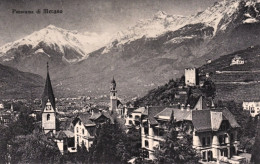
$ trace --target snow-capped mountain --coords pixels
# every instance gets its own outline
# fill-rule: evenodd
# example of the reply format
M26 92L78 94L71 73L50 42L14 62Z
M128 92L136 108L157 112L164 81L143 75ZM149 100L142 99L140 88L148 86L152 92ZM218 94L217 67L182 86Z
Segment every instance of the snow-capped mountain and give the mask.
M102 47L108 43L110 39L108 34L103 34L99 35L95 33L90 33L86 32L84 33L80 33L76 31L71 31L56 27L52 25L47 26L47 27L33 33L23 38L13 42L3 45L0 49L0 61L5 64L19 68L24 71L30 71L32 70L23 69L23 65L32 66L36 60L36 59L40 60L44 63L49 60L50 60L56 64L61 65L77 62L88 57L88 53L89 53ZM36 73L40 73L37 70L36 68ZM28 62L29 59L32 62ZM42 67L42 64L38 65Z
M214 60L224 55L259 44L260 32L259 15L260 3L250 1L232 0L226 0L215 4L203 11L191 16L171 16L162 11L158 12L150 19L137 22L136 25L120 32L112 39L113 41L105 47L91 53L87 59L74 66L61 71L57 78L61 79L63 89L68 88L79 93L86 91L99 92L103 94L107 93L107 88L109 84L109 80L114 74L123 95L132 95L136 93L142 94L158 85L163 84L170 79L179 77L183 74L184 68L191 67L198 67L206 63L206 59ZM67 72L73 72L70 79L62 78L67 75Z
M95 33L91 33L87 32L83 33L80 33L76 31L71 31L56 27L54 25L50 25L45 28L35 32L23 38L13 42L9 43L6 44L1 47L0 48L0 52L1 56L2 56L10 50L16 48L23 45L27 45L31 47L33 49L35 49L35 53L44 53L48 56L49 54L45 53L44 49L40 48L39 49L39 44L45 44L46 46L53 47L55 51L60 52L64 54L65 53L67 48L73 49L79 54L72 59L68 58L67 60L73 62L76 60L86 56L89 53L100 48L110 41L109 34L105 34L99 35Z
M243 1L241 0L225 0L220 2L217 2L212 6L203 11L191 16L169 15L162 11L158 11L153 17L152 19L145 20L141 20L134 26L130 27L127 29L119 32L113 39L117 41L117 45L122 45L141 38L143 37L150 38L155 38L166 33L170 31L174 31L178 30L183 27L190 24L196 24L200 23L206 25L204 26L212 27L214 30L213 34L216 35L216 33L226 30L230 23L234 23L234 19L239 16L239 12L241 8L246 7L250 10L254 10L255 13L248 13L250 12L245 13L245 19L240 23L255 23L259 22L259 12L256 6L257 2L250 0ZM115 46L111 42L106 48L103 53L107 53L111 47Z
M74 93L74 95L97 92L106 94L109 87L110 78L114 75L123 94L128 95L141 94L158 85L163 84L170 79L178 77L183 73L184 68L200 66L205 63L206 59L215 59L221 56L252 46L259 44L260 32L259 14L260 8L260 3L248 0L247 1L237 0L225 0L215 4L203 11L190 16L169 15L161 11L157 12L151 19L145 20L141 20L133 26L121 31L108 42L105 38L109 37L90 34L83 35L76 32L69 31L50 26L32 34L20 40L7 44L0 49L1 54L0 58L0 62L17 68L21 70L45 75L45 69L46 61L50 61L50 68L54 69L53 76L55 89L62 94L68 91L70 95ZM76 62L78 64L67 64Z

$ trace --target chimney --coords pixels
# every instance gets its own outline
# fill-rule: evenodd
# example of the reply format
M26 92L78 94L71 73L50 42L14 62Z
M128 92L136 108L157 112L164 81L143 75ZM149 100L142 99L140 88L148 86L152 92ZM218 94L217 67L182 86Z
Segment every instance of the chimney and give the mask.
M187 111L190 111L190 104L188 104L187 107Z
M92 107L91 111L91 115L92 117L94 113L94 109Z
M215 109L215 106L213 100L211 100L211 108L214 109Z
M183 111L185 106L183 103L181 106L181 110Z

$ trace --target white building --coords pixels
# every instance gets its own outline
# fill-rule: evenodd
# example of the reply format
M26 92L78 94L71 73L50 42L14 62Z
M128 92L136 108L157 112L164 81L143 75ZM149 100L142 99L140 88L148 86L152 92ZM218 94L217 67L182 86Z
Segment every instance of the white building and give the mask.
M232 60L230 65L232 66L233 65L243 65L245 62L243 58L239 56L236 55Z
M249 111L251 116L254 117L255 117L255 116L260 114L260 101L244 101L242 105L243 106L243 110L247 110Z
M137 109L136 109L129 113L127 117L126 116L126 120L125 124L126 126L130 126L135 125L133 126L138 126L140 125L141 117L142 113L145 111L145 107L141 107Z
M192 135L193 141L193 147L201 154L201 158L200 162L214 162L226 161L224 162L233 161L237 161L236 155L238 148L237 131L240 126L239 126L234 117L227 109L217 110L191 110L174 108L156 107L149 107L143 114L141 122L141 129L142 147L145 151L146 157L150 159L154 159L155 158L153 154L154 150L154 147L158 147L160 141L164 141L163 136L165 132L166 127L166 123L170 120L172 116L176 121L177 126L181 127L184 125L188 129L188 134Z
M83 144L85 145L87 150L89 150L89 149L93 143L94 138L97 126L98 126L106 122L114 123L113 122L113 120L109 112L96 112L95 114L94 110L91 114L89 113L81 114L75 118L73 122L75 123L74 130L75 143L75 147L77 147L77 145L81 146Z

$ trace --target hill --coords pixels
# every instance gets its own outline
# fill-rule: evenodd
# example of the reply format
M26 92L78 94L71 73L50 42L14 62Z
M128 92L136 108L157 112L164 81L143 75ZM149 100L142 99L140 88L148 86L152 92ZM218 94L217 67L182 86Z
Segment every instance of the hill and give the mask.
M259 45L255 46L252 46L244 50L242 50L226 55L222 56L218 59L215 60L210 63L203 66L199 68L200 71L205 72L210 72L212 79L216 85L217 90L216 94L216 98L222 100L234 100L238 102L247 100L248 101L259 100L260 94L260 63L259 65L260 59L260 46ZM239 65L230 65L232 59L236 56L241 57L245 62L245 64Z
M1 74L0 81L0 95L1 99L7 99L24 98L28 99L29 98L39 98L41 95L43 91L44 83L44 79L40 76L35 74L24 72L22 72L16 69L6 66L0 64L0 76Z
M104 46L101 43L99 48L86 51L87 46L83 44L79 36L70 31L51 26L40 32L41 35L46 37L34 37L40 39L32 42L26 37L17 42L8 44L8 51L3 51L0 62L17 68L21 70L44 75L43 67L48 59L50 61L50 68L54 70L53 79L54 87L58 94L64 96L93 95L108 94L109 83L114 75L118 85L119 97L129 97L142 96L150 90L163 84L167 83L169 79L180 77L183 73L184 68L189 67L198 67L204 64L206 59L218 59L220 56L234 52L248 47L257 45L260 37L260 26L259 19L260 3L248 0L244 1L238 0L231 0L218 2L203 11L190 16L184 16L170 15L160 11L153 15L150 19L138 21L135 25L119 32L111 39L113 40ZM57 39L52 37L58 35ZM100 42L105 43L100 38ZM45 38L52 38L49 40Z
M214 82L216 90L215 99L215 103L219 100L226 101L234 101L240 103L243 101L250 101L259 100L260 94L260 54L260 46L253 46L255 47L250 47L244 50L239 51L226 55L222 56L208 64L206 64L198 68L198 71L200 75L210 74L210 81ZM171 80L167 83L157 88L151 90L144 96L138 99L135 103L137 105L144 105L148 104L153 105L168 105L172 104L175 100L175 95L178 90L178 86L182 85L184 80L183 81L183 76L181 84L178 79L176 80ZM238 56L245 60L245 64L241 65L230 65L232 59L236 56ZM199 89L195 88L190 88L189 95L195 94L198 90L201 90L200 94L203 94L203 88Z

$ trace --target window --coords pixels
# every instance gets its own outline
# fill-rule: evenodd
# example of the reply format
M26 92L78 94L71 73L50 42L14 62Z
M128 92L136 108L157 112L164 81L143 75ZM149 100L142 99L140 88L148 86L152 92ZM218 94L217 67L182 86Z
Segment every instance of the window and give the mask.
M79 125L81 125L81 121L79 121Z
M78 134L78 126L76 129L76 130Z
M211 145L210 144L211 140L210 142L210 137L207 137L207 145Z
M255 113L254 107L251 107L251 113Z
M132 118L132 115L130 113L129 118Z
M84 129L82 129L82 133L84 136Z
M50 114L47 114L47 120L50 120Z
M135 115L135 119L139 119L141 118L137 115L136 117Z
M149 143L146 139L145 142L145 147L149 147Z
M79 137L77 135L77 143L79 143Z
M144 127L144 131L145 135L148 135L148 129L149 131L148 127Z
M225 135L220 135L219 138L219 143L221 144L225 144Z
M129 120L129 124L132 125L133 124L132 120Z
M202 139L202 146L205 146L206 144L206 138L204 136Z
M202 154L202 159L206 160L206 153L205 150Z

